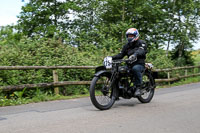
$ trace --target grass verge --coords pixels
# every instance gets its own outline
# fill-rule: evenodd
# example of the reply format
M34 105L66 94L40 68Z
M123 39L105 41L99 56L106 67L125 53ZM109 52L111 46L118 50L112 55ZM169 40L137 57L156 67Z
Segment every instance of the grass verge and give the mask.
M83 94L70 96L54 95L49 95L43 94L45 95L36 96L32 98L9 98L9 99L5 97L3 99L1 96L0 101L0 107L5 106L11 106L24 104L35 103L48 101L59 100L64 100L78 98L87 97L90 95L88 94Z
M184 79L181 80L170 84L163 85L157 86L158 90L160 88L165 88L169 87L178 86L186 84L195 83L200 82L200 76L196 77L192 77Z

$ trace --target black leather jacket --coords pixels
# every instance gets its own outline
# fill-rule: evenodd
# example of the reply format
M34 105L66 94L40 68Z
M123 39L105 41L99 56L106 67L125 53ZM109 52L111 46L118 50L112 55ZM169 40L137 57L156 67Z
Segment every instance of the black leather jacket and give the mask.
M146 41L140 40L138 40L131 43L128 43L124 45L120 53L114 56L112 56L113 61L114 60L118 59L122 59L124 56L128 56L129 57L131 55L135 54L137 57L137 61L132 64L133 65L138 64L145 65L145 62L147 50L147 46L145 42Z

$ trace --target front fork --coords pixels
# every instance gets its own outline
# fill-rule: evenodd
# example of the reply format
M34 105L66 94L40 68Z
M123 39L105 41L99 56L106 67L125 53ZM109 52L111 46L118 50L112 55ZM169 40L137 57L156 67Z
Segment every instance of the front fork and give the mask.
M112 92L110 97L114 96L113 95L113 92L117 92L116 91L115 84L116 78L118 74L119 73L115 72L111 75L111 78L106 80L104 84L104 86L101 91L102 91L102 93L106 96L109 92L110 88L111 89L111 93ZM115 98L116 96L116 94L114 93ZM114 88L115 90L113 90Z

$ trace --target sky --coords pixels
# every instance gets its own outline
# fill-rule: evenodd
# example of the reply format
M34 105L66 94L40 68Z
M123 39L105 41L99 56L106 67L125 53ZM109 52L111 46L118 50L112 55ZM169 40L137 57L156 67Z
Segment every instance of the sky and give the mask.
M25 5L29 0L0 0L0 26L4 26L13 24L17 24L17 20L18 20L17 16L19 15L21 11L21 7ZM194 45L193 49L198 50L196 49L200 49L200 38L199 41L196 43L192 45ZM59 1L63 1L65 0L61 0Z
M25 3L25 2L29 2L26 0L23 3L22 0L0 0L0 26L4 26L10 24L8 25L12 24L16 24L18 19L17 18L17 14L18 16L21 10L21 8Z

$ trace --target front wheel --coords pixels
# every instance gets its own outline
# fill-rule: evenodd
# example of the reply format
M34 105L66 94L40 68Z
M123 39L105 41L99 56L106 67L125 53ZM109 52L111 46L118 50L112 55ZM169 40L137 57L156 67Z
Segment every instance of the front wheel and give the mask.
M140 102L143 103L149 103L152 99L154 95L155 87L156 87L154 78L153 77L151 74L151 72L148 72L148 71L144 73L143 78L142 93L142 95L138 97L137 97Z
M96 77L94 77L91 83L90 88L90 98L92 102L95 107L101 110L106 110L110 108L111 108L115 101L115 96L116 90L113 83L112 85L111 82L111 74L104 74L100 75Z

